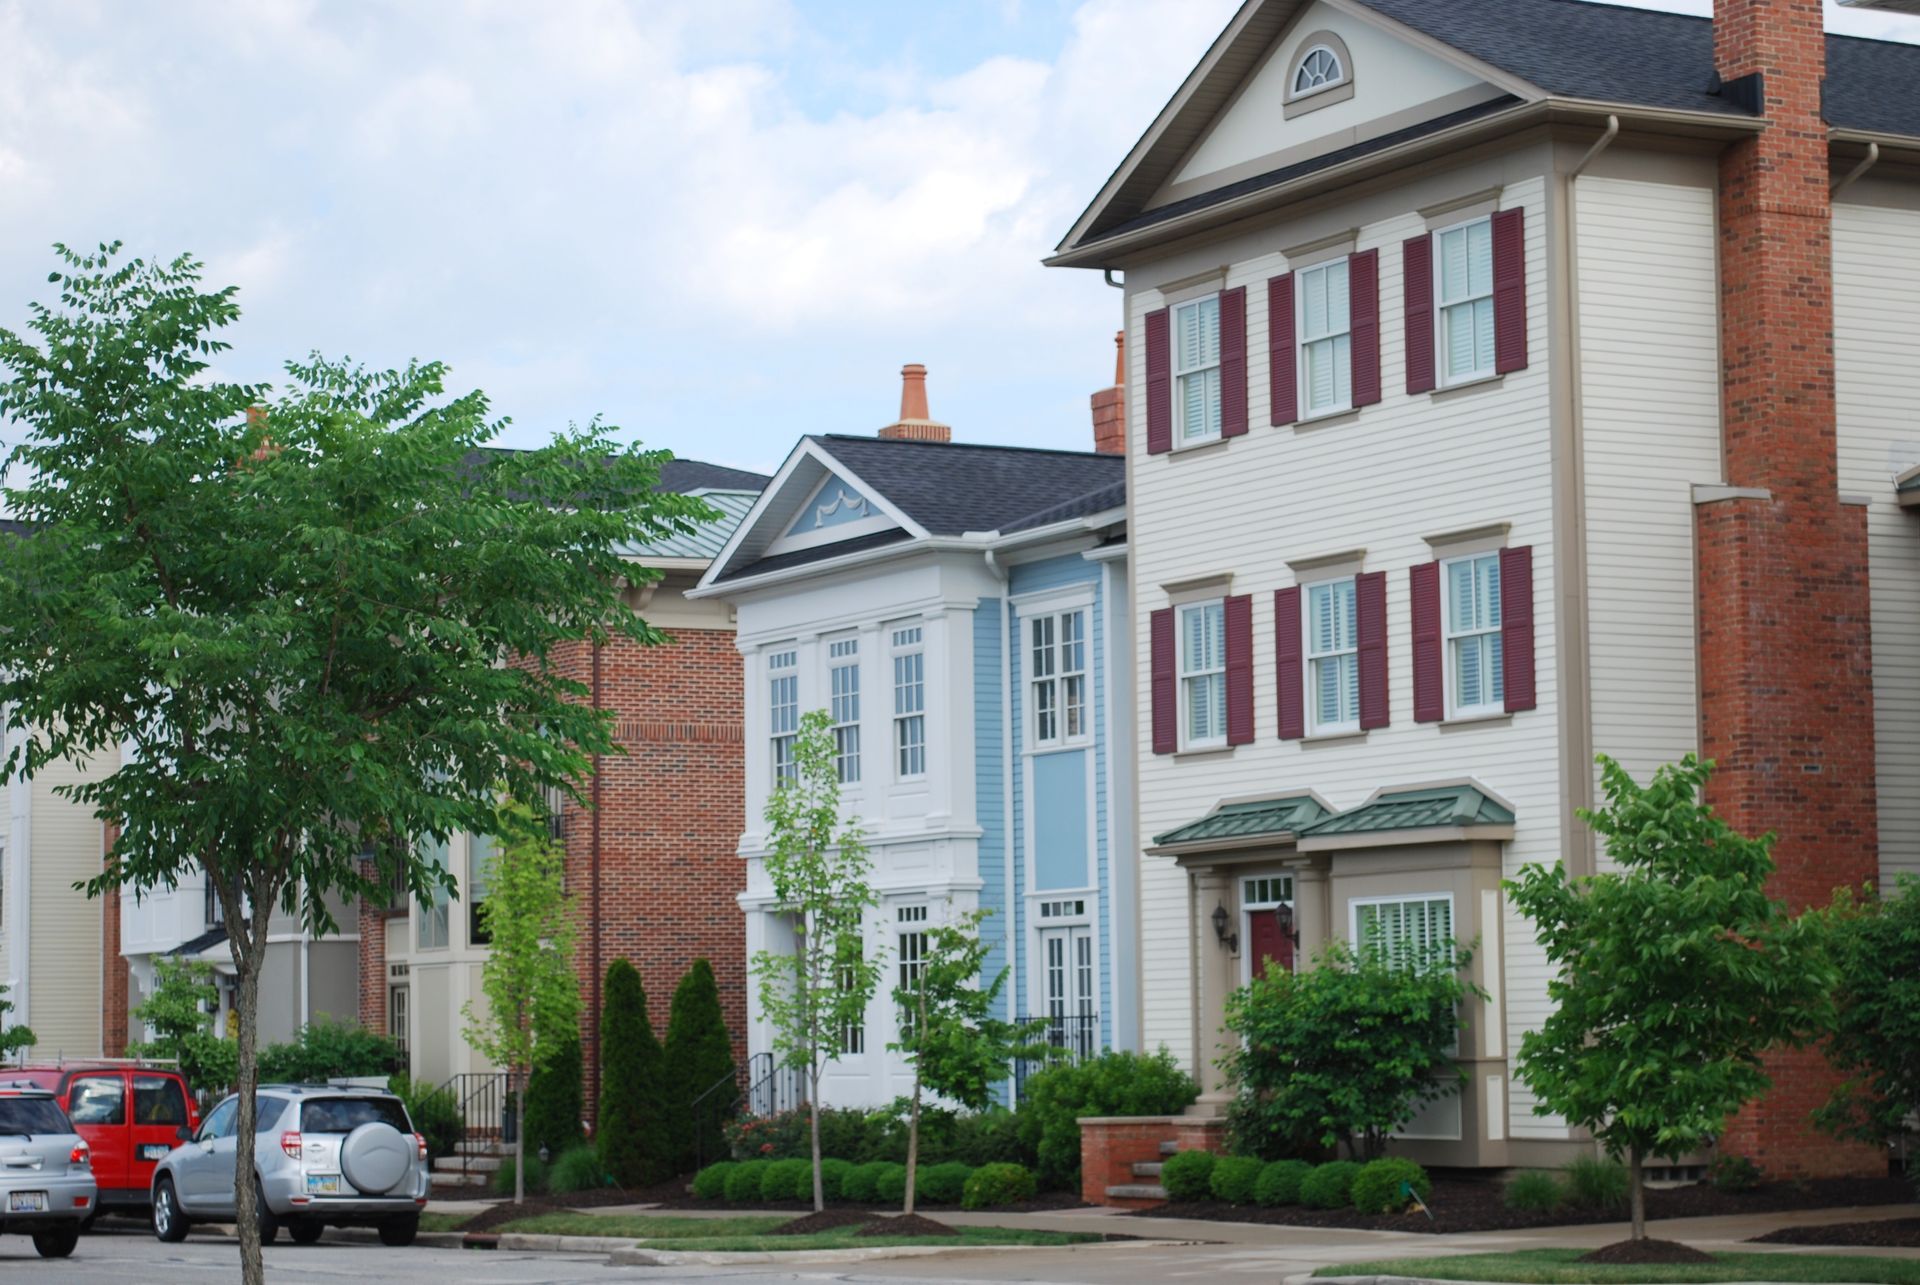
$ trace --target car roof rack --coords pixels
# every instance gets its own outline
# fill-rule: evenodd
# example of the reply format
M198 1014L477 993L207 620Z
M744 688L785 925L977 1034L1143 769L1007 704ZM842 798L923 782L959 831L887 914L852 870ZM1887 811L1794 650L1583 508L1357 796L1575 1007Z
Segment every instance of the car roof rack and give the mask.
M18 1069L53 1069L62 1070L90 1067L179 1070L179 1059L152 1057L70 1057L63 1052L56 1055L51 1064L39 1063L29 1057Z

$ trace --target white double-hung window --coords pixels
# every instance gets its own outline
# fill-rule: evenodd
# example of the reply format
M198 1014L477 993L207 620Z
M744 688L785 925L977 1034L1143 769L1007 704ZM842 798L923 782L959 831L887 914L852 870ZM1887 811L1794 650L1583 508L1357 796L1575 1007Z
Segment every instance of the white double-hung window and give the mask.
M1443 387L1495 374L1495 313L1493 297L1493 264L1491 219L1482 218L1440 231L1435 238L1436 299L1439 331L1439 382Z
M1414 969L1425 968L1433 960L1446 958L1453 936L1452 897L1444 894L1407 897L1362 899L1352 902L1351 932L1355 950L1362 955L1375 953L1395 967Z
M1082 738L1087 730L1086 695L1086 612L1078 610L1033 617L1029 623L1034 745L1041 746L1060 744Z
M1300 385L1308 417L1344 411L1352 406L1349 261L1345 258L1300 270L1296 276L1300 361Z
M1226 744L1224 601L1218 599L1179 608L1178 659L1182 748L1207 748Z
M1307 586L1306 641L1311 729L1314 733L1334 733L1359 730L1359 698L1355 579L1347 578Z
M1174 398L1179 418L1179 439L1183 444L1219 438L1222 422L1221 396L1220 297L1216 294L1173 307Z
M829 646L830 715L835 745L835 758L839 781L844 784L858 782L860 778L860 673L857 637L832 641Z
M893 678L893 719L897 777L918 779L926 774L926 731L923 626L895 628L891 635Z
M769 730L774 788L797 778L795 747L799 717L797 655L796 650L784 650L768 654Z
M1450 714L1458 716L1497 711L1504 708L1500 559L1498 551L1451 560L1443 564L1443 618L1445 629L1447 693Z

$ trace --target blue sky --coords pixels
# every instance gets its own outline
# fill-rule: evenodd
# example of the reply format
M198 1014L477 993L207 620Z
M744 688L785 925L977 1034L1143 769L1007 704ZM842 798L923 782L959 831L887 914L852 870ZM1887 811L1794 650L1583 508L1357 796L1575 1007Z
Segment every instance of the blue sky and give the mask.
M894 415L901 363L927 363L933 410L967 440L1085 447L1088 393L1109 381L1119 298L1094 275L1037 265L1236 7L1236 0L978 0L910 5L842 0L472 0L225 0L135 6L118 0L0 1L0 324L17 326L44 288L54 239L85 245L117 237L141 254L198 253L215 282L239 284L244 315L226 371L255 380L313 348L387 366L418 356L448 360L456 386L485 388L517 445L598 413L640 440L688 456L770 471L801 432L871 432ZM1830 26L1920 37L1920 20L1836 12ZM1645 0L1645 6L1706 13L1710 0Z

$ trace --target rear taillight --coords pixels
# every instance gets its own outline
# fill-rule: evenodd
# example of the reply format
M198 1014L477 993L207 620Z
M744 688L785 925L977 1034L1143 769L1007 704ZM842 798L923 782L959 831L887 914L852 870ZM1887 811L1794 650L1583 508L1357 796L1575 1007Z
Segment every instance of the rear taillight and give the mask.
M74 1145L70 1151L69 1160L70 1165L83 1167L90 1164L90 1151L88 1145L84 1141Z
M425 1161L428 1157L428 1151L427 1142L423 1134L417 1132L413 1134L416 1141L417 1147L417 1155L419 1159Z
M302 1135L296 1131L289 1131L282 1134L280 1140L280 1146L283 1153L292 1158L298 1159L302 1152Z

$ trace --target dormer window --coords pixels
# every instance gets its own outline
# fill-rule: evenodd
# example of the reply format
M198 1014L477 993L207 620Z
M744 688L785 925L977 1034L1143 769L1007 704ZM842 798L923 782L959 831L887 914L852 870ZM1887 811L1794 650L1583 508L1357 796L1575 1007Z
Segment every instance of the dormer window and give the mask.
M1344 81L1346 77L1344 65L1338 54L1325 45L1317 45L1307 52L1294 74L1293 93L1296 97L1306 96Z

